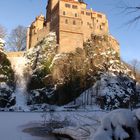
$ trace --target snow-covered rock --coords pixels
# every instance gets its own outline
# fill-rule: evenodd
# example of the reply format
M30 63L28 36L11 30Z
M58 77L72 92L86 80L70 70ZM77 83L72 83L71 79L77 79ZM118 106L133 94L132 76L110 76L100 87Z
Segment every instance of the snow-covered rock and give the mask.
M112 109L122 107L130 107L135 105L136 100L130 100L134 97L137 98L136 91L135 93L136 88L135 79L130 69L122 62L121 62L119 54L114 50L110 41L106 40L106 36L92 36L91 40L84 43L84 49L77 48L75 52L58 54L57 51L56 37L54 33L50 33L47 38L40 42L38 44L36 47L29 50L26 55L25 55L28 61L27 65L31 66L33 73L31 79L28 85L28 90L31 91L30 103L47 103L51 104L64 105L69 103L73 101L79 102L77 97L86 93L86 96L83 96L81 104L87 104L83 102L85 102L89 105L96 101L102 108L107 109ZM87 95L86 90L88 93Z
M139 124L140 110L138 109L133 111L133 112L129 110L125 109L119 109L111 112L104 116L103 121L102 119L101 125L93 137L93 140L104 140L104 136L111 138L109 139L112 140L127 140L125 139L132 140L138 140L140 138L140 134L138 128L139 130Z
M103 115L101 112L90 112L90 115L88 111L87 115L84 115L83 114L78 116L75 114L75 116L71 115L72 122L75 122L75 118L77 117L77 121L74 126L68 126L61 128L54 128L53 133L61 135L66 135L76 140L139 140L140 138L140 118L140 109L137 109L133 111L126 109L119 109L112 111ZM98 119L97 119L99 122L97 126L95 120L97 114L100 116ZM93 119L93 120L90 124L88 118ZM61 116L63 114L64 117L66 114L64 115L62 112ZM101 117L101 124L99 118L100 118ZM84 116L81 118L82 115ZM78 123L79 121L79 125Z
M0 38L0 51L3 51L3 47L5 46L5 41L4 40Z

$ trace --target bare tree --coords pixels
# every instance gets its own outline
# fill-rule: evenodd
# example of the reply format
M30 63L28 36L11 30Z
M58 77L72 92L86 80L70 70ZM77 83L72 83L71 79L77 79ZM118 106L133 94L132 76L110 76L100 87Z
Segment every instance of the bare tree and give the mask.
M140 80L140 61L139 61L136 59L135 59L130 62L130 66L133 72L135 77L136 77L136 80Z
M1 24L0 26L0 38L4 38L6 35L6 31L5 26L4 28Z
M14 29L12 30L7 42L9 47L10 47L15 51L21 51L25 50L26 46L26 27L20 25L18 26Z
M121 10L121 14L122 13L130 17L131 17L129 21L126 23L129 24L136 22L140 20L140 2L136 1L138 2L134 1L130 1L130 4L129 1L123 1L125 0L122 1L119 3L118 8L122 9Z

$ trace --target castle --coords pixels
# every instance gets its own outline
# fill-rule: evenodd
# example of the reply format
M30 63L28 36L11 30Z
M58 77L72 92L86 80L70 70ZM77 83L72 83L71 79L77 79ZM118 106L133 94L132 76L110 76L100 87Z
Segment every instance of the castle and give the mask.
M27 34L27 49L29 49L35 46L36 44L47 36L49 32L55 32L57 37L58 48L58 52L60 53L67 52L74 52L77 47L82 48L83 48L83 43L89 39L91 38L91 34L100 35L107 35L109 34L108 21L104 13L96 12L95 11L91 9L87 9L87 4L82 1L84 0L48 0L48 3L46 9L46 16L45 18L42 14L35 19L35 20L28 29ZM111 41L114 47L113 49L118 52L119 52L119 45L117 41L111 36L108 39Z

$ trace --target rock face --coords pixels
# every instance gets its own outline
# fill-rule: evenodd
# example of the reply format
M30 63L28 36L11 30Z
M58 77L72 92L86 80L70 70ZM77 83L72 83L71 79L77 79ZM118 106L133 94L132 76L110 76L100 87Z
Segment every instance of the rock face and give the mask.
M3 48L2 48L4 44L4 41L0 40L0 108L8 107L14 104L14 99L12 97L12 93L14 89L14 73L11 67L11 65L9 61L3 51Z
M109 35L99 36L92 35L91 39L84 43L84 49L77 48L76 52L70 53L63 53L59 54L56 52L57 48L56 41L56 37L54 33L50 33L46 39L41 42L33 49L28 52L26 56L29 60L29 64L32 68L33 72L28 88L31 94L29 102L30 104L37 103L47 103L52 104L63 105L68 103L74 100L79 96L85 91L93 87L95 93L96 88L96 94L94 94L94 98L96 98L97 103L99 103L102 108L111 109L121 107L128 107L129 103L132 102L131 98L132 97L137 97L137 93L135 92L136 86L133 74L127 67L126 65L121 62L119 55L113 48L119 47L117 46L112 46L112 44L109 40ZM115 102L117 98L117 103ZM125 100L123 103L123 98ZM130 105L134 105L133 103Z

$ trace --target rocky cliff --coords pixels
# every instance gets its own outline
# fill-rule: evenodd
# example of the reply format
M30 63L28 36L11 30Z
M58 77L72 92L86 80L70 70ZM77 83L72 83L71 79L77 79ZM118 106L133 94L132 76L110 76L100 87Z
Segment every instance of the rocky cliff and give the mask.
M31 76L31 79L28 85L28 90L30 93L29 104L42 103L47 103L52 104L63 105L68 103L74 100L81 95L84 91L92 88L93 89L90 93L92 96L94 91L94 97L97 103L103 108L109 109L121 107L128 107L128 105L134 106L136 102L136 98L132 98L137 96L135 79L131 71L126 65L121 62L119 54L113 49L119 46L112 46L111 41L107 38L110 38L110 35L98 36L92 34L91 39L84 43L84 49L77 48L76 52L70 53L64 53L58 54L57 51L56 37L54 33L50 33L47 38L43 40L34 48L28 51L25 57L29 60L27 65L30 65L33 72Z

